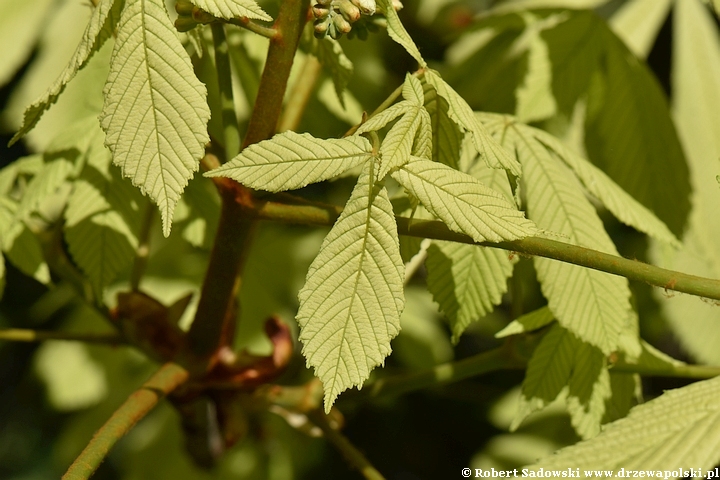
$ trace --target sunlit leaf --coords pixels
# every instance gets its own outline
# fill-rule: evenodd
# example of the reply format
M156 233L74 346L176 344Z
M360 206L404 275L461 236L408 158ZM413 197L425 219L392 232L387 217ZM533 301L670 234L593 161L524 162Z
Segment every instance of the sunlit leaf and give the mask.
M27 58L32 51L40 31L45 13L52 4L54 0L27 0L20 2L7 0L0 3L0 45L13 45L13 48L4 48L0 54L0 85L4 85L8 81Z
M317 139L308 134L299 134L292 132L285 132L270 139L248 147L232 160L219 168L205 174L209 177L225 176L250 187L274 192L301 188L309 184L329 179L368 160L372 155L372 148L368 140L363 137L356 136L340 139Z
M274 20L253 0L190 0L196 5L203 10L219 18L231 19L239 17L243 17L268 21Z
M541 308L523 315L515 319L503 329L495 334L495 338L503 338L508 336L537 330L549 324L555 320L555 317L548 307L541 307Z
M397 230L391 205L382 184L371 185L371 176L366 168L342 213L323 243L320 252L310 267L305 285L299 293L300 304L297 319L301 327L300 338L308 365L314 367L316 375L322 380L325 393L325 410L329 411L336 397L347 388L362 385L374 367L382 363L391 350L390 341L400 330L400 314L404 307L403 284L403 263L400 257Z
M438 95L436 90L430 84L424 83L425 107L430 115L432 130L432 159L436 161L457 169L459 160L461 143L463 139L463 133L457 124L450 119L448 112L448 102L442 96Z
M405 48L405 49L418 63L421 68L427 67L427 65L414 42L401 22L393 6L392 0L376 0L378 9L381 12L387 17L387 28L389 36L396 42Z
M367 132L379 130L398 117L408 111L417 108L410 101L404 100L393 105L370 118L357 129L356 134L359 135Z
M424 123L429 126L430 120L427 113L422 106L417 106L404 114L391 128L384 139L380 147L381 163L377 173L378 178L381 179L390 171L403 165L409 161L419 128ZM427 141L427 135L420 140L421 141Z
M622 5L620 9L612 15L609 23L614 32L622 39L630 50L640 58L646 58L649 53L673 3L673 0L632 0Z

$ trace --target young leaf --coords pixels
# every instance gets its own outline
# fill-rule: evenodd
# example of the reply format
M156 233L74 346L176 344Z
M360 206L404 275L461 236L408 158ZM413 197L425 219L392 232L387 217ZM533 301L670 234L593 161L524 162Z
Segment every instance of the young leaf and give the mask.
M663 24L667 17L668 12L673 4L673 0L633 0L624 4L610 19L609 25L635 55L643 59L647 57Z
M101 0L94 9L88 25L83 35L82 39L69 63L60 75L45 93L25 110L22 126L10 141L10 145L16 142L35 126L45 111L55 102L66 86L73 78L79 70L85 66L94 53L100 49L106 40L112 36L125 0Z
M253 0L191 0L196 6L218 18L231 19L239 17L269 21L274 20Z
M377 174L377 178L382 179L390 171L403 165L409 161L419 128L424 123L429 126L430 120L427 113L421 105L411 109L402 116L391 128L384 139L380 147L381 159L381 164ZM421 141L426 140L425 136Z
M371 164L369 161L342 213L323 243L320 252L310 267L305 285L299 293L300 306L297 316L301 329L299 336L308 365L314 367L317 376L322 380L325 393L325 410L329 411L336 397L347 388L362 385L374 367L382 363L391 350L389 341L396 336L400 327L399 319L404 305L403 286L404 268L399 252L399 244L393 212L386 190L381 183L371 184Z
M198 168L198 161L204 154L204 146L209 140L206 126L211 115L206 100L207 92L205 86L195 77L190 60L169 19L162 0L138 0L127 4L122 13L105 92L106 98L101 117L101 124L107 135L106 141L113 153L113 162L122 168L123 174L159 205L163 222L163 232L166 237L170 232L174 208L188 180Z
M483 317L492 311L495 305L499 304L507 288L507 279L512 273L512 263L508 259L508 254L503 250L450 242L434 241L429 248L426 262L427 274L427 286L433 297L447 317L451 326L453 343L457 343L461 335L470 323Z
M410 102L405 100L395 104L370 118L357 129L356 135L358 135L372 131L376 131L382 128L390 122L406 112L416 108L417 107Z
M442 163L458 170L458 163L460 155L460 150L463 137L463 133L455 122L450 119L448 112L448 102L442 97L438 95L436 90L429 83L424 83L424 98L425 108L430 115L432 134L431 142L432 148L432 160Z
M467 234L479 242L487 241L498 242L531 236L537 233L535 225L524 217L523 213L496 191L487 187L470 175L460 172L440 163L415 158L392 174L393 178L419 199L428 211L447 224L451 230Z
M469 105L437 73L431 70L427 70L424 76L425 80L434 87L438 95L445 99L448 105L448 116L459 126L470 133L476 150L490 167L508 169L514 176L521 176L520 166L500 144L491 137L484 126L478 121Z
M387 28L389 36L396 42L405 48L405 49L418 63L421 68L425 68L427 65L414 42L402 24L393 6L392 0L377 0L378 10L385 14L387 21Z
M561 470L582 465L582 469L618 471L622 468L627 470L664 471L672 472L661 476L671 476L678 468L709 470L720 462L720 431L717 426L720 421L720 378L714 378L664 393L661 397L633 408L628 416L610 424L596 437L566 448L532 465L531 470Z
M504 145L516 151L525 173L524 187L527 195L528 215L539 227L567 237L569 242L598 250L618 254L594 208L584 195L580 186L569 170L554 157L525 130L510 126L504 133ZM534 261L543 292L559 323L583 340L597 346L607 355L618 348L620 332L629 327L631 307L629 302L630 292L627 279L573 265L537 257Z
M550 309L546 306L523 315L515 319L500 331L495 334L495 338L503 338L508 336L537 330L549 324L556 319Z
M408 73L406 76L402 91L403 98L406 100L411 102L420 107L424 105L424 97L423 84L414 76Z
M345 107L344 98L343 93L353 75L354 68L352 63L344 53L342 47L338 41L328 36L321 39L315 38L313 34L312 25L308 24L308 27L304 30L301 42L301 46L303 50L315 56L321 64L329 73L332 79L336 94L342 106Z
M207 178L221 176L231 178L249 187L273 192L296 189L334 177L370 159L372 155L372 148L368 140L357 135L341 139L317 139L306 133L300 134L289 131L277 135L270 139L248 147L232 160L219 168L206 173Z
M68 205L65 214L65 237L71 257L87 275L97 295L102 295L103 289L113 281L119 272L129 266L132 261L138 241L137 234L141 209L147 202L131 184L120 176L120 172L110 164L110 153L104 148L101 137L87 152L88 160L80 176L74 183L74 190L68 201Z

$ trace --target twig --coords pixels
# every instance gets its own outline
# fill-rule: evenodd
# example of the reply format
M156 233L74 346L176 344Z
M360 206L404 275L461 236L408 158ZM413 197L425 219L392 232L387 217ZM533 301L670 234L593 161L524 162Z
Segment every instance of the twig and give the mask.
M240 146L240 139L239 128L235 108L232 87L232 79L229 55L229 47L224 30L224 25L221 23L212 23L211 28L213 39L215 58L215 64L217 72L222 114L224 148L226 156L225 161L228 161L238 154Z
M272 39L276 37L278 33L277 29L272 27L268 27L261 25L246 17L241 17L228 20L228 23L248 30L252 32L267 38Z
M434 239L499 248L523 254L553 259L593 269L639 281L668 290L672 290L716 300L720 300L720 280L706 278L674 271L594 250L545 238L533 237L497 243L485 242L477 243L469 236L449 230L445 224L439 221L423 221L413 220L403 217L396 217L399 234ZM254 215L258 218L289 223L332 226L342 210L341 207L319 203L290 204L268 201L257 206Z
M187 380L188 372L182 367L173 363L167 363L160 368L142 387L133 393L95 434L89 443L76 459L62 478L62 480L84 480L89 478L103 461L117 441L125 435L136 423L150 412L162 398Z
M384 480L384 477L350 441L341 433L331 426L325 414L318 409L309 413L308 417L316 426L320 428L325 436L332 445L344 456L348 463L358 470L367 480Z
M126 344L125 340L121 335L112 333L102 334L104 333L78 333L21 329L4 329L0 331L0 340L23 342L39 342L51 340L68 341L76 341L88 343L116 345Z
M293 89L290 93L284 112L279 121L277 131L281 132L289 130L297 130L299 124L305 111L307 105L315 88L316 83L322 69L322 65L314 55L307 55L304 63L296 81Z

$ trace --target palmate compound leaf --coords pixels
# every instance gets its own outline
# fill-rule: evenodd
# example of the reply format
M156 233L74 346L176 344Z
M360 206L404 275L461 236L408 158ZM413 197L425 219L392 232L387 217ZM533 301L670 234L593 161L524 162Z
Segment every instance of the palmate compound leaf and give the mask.
M137 0L128 3L122 12L105 91L105 102L101 116L101 125L106 133L106 143L113 152L113 161L131 181L154 200L160 208L165 236L169 235L175 206L188 180L198 168L198 161L204 154L204 146L209 140L206 127L210 116L205 86L195 77L190 60L169 19L162 0Z
M507 278L512 275L514 261L510 260L507 252L497 249L450 242L433 241L427 252L427 286L433 297L449 320L452 332L452 341L456 343L468 325L490 313L502 300L502 296L507 290ZM511 189L505 171L500 169L491 169L480 160L472 149L465 148L460 163L461 170L467 172L485 185L502 194L509 202L513 202Z
M383 140L380 147L381 163L376 177L382 179L390 171L403 165L408 162L413 151L413 146L417 143L423 144L422 151L427 152L429 130L425 129L420 130L421 125L430 126L430 120L429 115L422 106L415 106L407 111L391 128Z
M560 470L580 467L585 470L600 470L615 471L609 477L618 476L620 470L668 471L672 473L657 475L666 478L675 478L686 475L677 473L678 469L702 469L703 474L720 462L720 378L715 378L666 392L662 396L632 409L627 417L607 425L599 435L591 439L563 449L531 466L530 470Z
M442 97L438 95L436 90L429 83L424 83L424 105L430 116L432 133L431 142L431 159L457 169L460 156L461 146L464 135L459 126L450 119L448 112L448 102Z
M368 162L341 215L325 239L318 255L309 268L305 285L299 292L300 307L296 317L301 328L299 336L308 365L315 368L315 373L323 383L325 394L325 410L329 411L335 399L342 391L353 386L361 386L375 366L380 365L391 351L390 342L400 330L400 315L404 306L403 284L404 266L399 253L399 243L393 211L385 187L380 183L372 183L372 162Z
M246 17L252 19L256 19L268 21L273 21L272 17L265 12L254 0L191 0L196 6L218 18L230 19L238 17Z
M448 106L447 115L460 127L470 134L476 151L483 156L483 160L492 168L502 168L506 169L516 176L521 176L521 168L519 164L488 132L482 123L478 121L470 107L464 99L442 79L438 73L432 70L426 70L424 76L425 81L434 87L438 95L446 101Z
M503 139L503 145L515 151L523 167L529 217L541 228L563 236L570 243L617 255L616 249L590 201L585 197L580 184L569 169L527 130L519 127L511 122L506 122L504 129L493 132ZM548 300L550 308L561 325L571 331L581 339L600 348L606 355L620 348L621 335L632 327L632 311L629 300L630 292L627 279L565 263L537 257L534 261L543 293Z
M219 168L206 173L205 176L212 177L221 176L231 178L249 187L274 192L301 188L309 184L329 179L369 160L372 155L372 148L368 140L363 137L353 136L341 139L317 139L306 133L300 134L289 131L277 135L270 139L248 147L232 160Z
M108 38L112 36L125 0L101 0L94 9L81 41L69 63L60 75L44 94L26 109L21 127L11 140L10 145L16 142L34 127L48 108L55 102L66 86L74 77L78 71L84 67L95 52L99 50Z
M523 212L520 211L500 193L488 187L473 177L442 164L411 156L411 161L392 173L392 177L420 201L427 210L445 223L451 230L469 235L476 241L481 242L485 241L498 242L505 240L512 240L537 234L537 229L534 223L524 217Z

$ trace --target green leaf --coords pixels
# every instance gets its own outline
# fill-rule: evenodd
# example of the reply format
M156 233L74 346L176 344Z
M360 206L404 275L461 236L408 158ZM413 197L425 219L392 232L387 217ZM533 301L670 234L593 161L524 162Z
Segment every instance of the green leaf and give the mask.
M45 154L43 160L44 160L43 167L33 177L28 184L19 203L16 213L17 218L24 220L28 219L32 213L36 212L40 203L57 190L63 184L73 171L75 162L80 155L78 152L73 150L60 153L61 154Z
M569 167L583 184L588 191L594 196L621 222L649 235L654 238L675 246L679 246L679 241L663 222L658 219L654 214L628 194L602 171L587 160L574 153L564 146L564 144L555 137L544 131L524 125L517 125L518 131L522 131L525 136L533 137L551 151ZM488 114L480 114L481 118L487 118Z
M612 395L605 403L605 412L601 422L604 424L626 417L632 407L637 403L638 397L638 392L641 391L640 376L636 374L614 372L610 369L610 386Z
M528 46L528 62L527 71L522 84L516 90L517 103L516 114L520 120L526 123L545 119L554 115L558 108L552 90L552 82L553 78L548 46L539 34L538 28L529 28L532 36Z
M432 150L432 160L442 163L458 170L461 144L464 136L458 125L449 117L448 110L449 110L448 103L443 97L438 95L436 90L429 83L424 83L425 104L425 108L428 112L431 120L432 136L431 140Z
M68 245L68 249L74 261L88 277L97 295L101 297L104 289L115 279L117 275L131 264L138 244L137 233L139 226L141 211L148 204L127 179L122 178L118 169L110 164L110 153L102 145L102 137L98 136L98 141L93 144L87 154L88 160L80 176L74 183L74 190L69 200L65 215L65 239Z
M427 274L427 286L433 297L449 320L452 332L452 342L457 343L461 334L472 322L480 319L492 311L502 300L502 295L507 291L507 278L512 275L512 263L508 259L508 254L503 250L450 242L435 241L429 248L426 262Z
M2 299L6 282L5 273L6 272L5 265L4 256L0 254L0 299Z
M588 93L585 142L589 159L637 200L651 210L678 236L682 231L690 208L688 170L675 128L669 116L666 98L657 80L645 65L641 63L630 53L622 42L609 31L603 33L604 57L592 79Z
M676 2L673 20L674 25L672 74L674 119L689 165L691 182L693 186L692 210L683 240L683 248L679 251L661 252L659 246L654 247L653 257L660 266L710 278L720 278L720 248L718 244L720 233L720 219L716 213L720 202L720 192L714 173L718 171L718 159L720 155L720 139L717 134L720 123L717 113L720 108L720 45L715 20L707 8L697 0ZM702 299L684 295L669 296L658 294L658 298L670 326L684 349L701 363L720 364L720 351L716 346L720 340L717 306Z
M422 107L424 103L424 93L423 84L414 76L408 73L406 76L403 86L402 93L404 99L418 106Z
M489 166L495 168L505 168L516 176L521 176L520 166L500 144L491 137L485 128L476 118L472 110L464 99L457 94L437 73L431 70L427 70L424 76L425 80L434 87L438 94L448 102L448 116L459 126L471 135L475 148Z
M12 45L12 48L4 48L0 54L0 85L7 83L30 54L37 40L38 34L41 30L43 20L49 7L53 4L53 0L27 0L20 2L5 0L0 6L0 45Z
M191 0L196 6L218 18L231 19L239 17L269 21L274 20L253 0Z
M382 128L401 115L417 107L411 102L404 100L393 105L370 118L357 129L356 135L358 135L372 131L376 131Z
M105 41L113 35L124 0L101 0L94 9L81 41L69 63L60 75L44 94L25 110L22 126L10 141L10 146L21 138L36 125L45 111L55 102L66 86L75 76L77 72L85 66L94 53L98 51Z
M568 169L525 129L510 124L504 134L504 145L516 152L525 172L523 185L527 196L528 216L541 228L562 236L570 243L613 254L617 252L593 206L584 195L579 183ZM620 333L630 327L631 306L629 301L630 293L627 279L609 274L543 258L536 257L534 261L543 292L559 323L585 341L597 346L606 354L618 349Z
M691 469L700 469L704 472L718 464L720 458L720 377L665 392L661 397L633 408L628 416L608 425L597 437L563 449L533 465L531 469L560 470L567 468L575 469L580 464L584 470L607 470L616 472L622 468L629 470L659 471L661 477L677 477L672 472L680 468Z
M419 200L429 212L446 223L451 230L469 235L477 242L489 241L497 242L531 236L537 233L535 225L524 217L523 213L515 208L503 195L483 184L470 175L460 172L440 163L415 158L391 175Z
M512 335L535 331L549 324L556 319L550 309L546 306L523 315L515 319L504 328L495 334L495 338L503 338Z
M50 282L50 274L49 269L44 259L41 246L38 240L25 224L15 218L17 205L5 198L0 197L0 223L2 234L2 250L8 260L26 275L34 278L41 283L46 284Z
M612 15L609 23L614 32L620 37L631 51L640 58L646 58L650 52L659 31L662 26L673 3L673 0L633 0L622 5L620 9Z
M400 167L409 161L420 127L424 124L430 126L430 119L427 113L422 106L417 106L406 112L391 128L385 137L380 147L381 163L377 176L380 179L384 178L387 173L392 170ZM427 141L427 136L422 136L420 141Z
M204 154L204 146L209 140L206 127L211 113L206 100L207 90L195 77L189 57L177 36L161 0L138 0L128 4L122 12L105 92L106 98L100 122L107 135L106 141L113 153L113 162L121 167L123 174L159 205L163 223L163 234L169 236L174 208L188 180L198 168L198 161Z
M317 139L308 134L299 134L292 132L285 132L270 139L248 147L232 160L219 168L204 174L209 177L221 176L231 178L249 187L274 192L301 188L309 184L329 179L369 160L372 155L372 148L368 140L363 137L356 136L340 139Z
M405 49L418 63L421 68L428 67L414 42L402 24L393 6L392 0L376 0L378 9L381 12L387 17L387 28L389 36L396 42L405 48Z
M345 107L344 96L344 92L353 74L354 68L352 62L345 54L339 42L328 36L318 39L313 36L312 24L309 24L304 31L301 41L301 46L303 50L315 56L323 67L328 71L332 79L336 94L342 106Z
M182 228L183 238L195 247L208 249L212 247L220 216L220 199L216 188L211 182L201 177L196 177L190 181L181 200L187 205L189 212Z
M374 367L382 363L391 350L390 341L400 330L400 317L404 304L403 286L404 268L399 252L399 242L392 208L385 189L380 183L371 184L371 175L366 168L339 218L326 238L318 255L308 270L306 285L299 292L300 306L297 316L301 329L299 337L303 344L303 353L323 383L325 394L325 410L329 411L336 397L347 388L362 385Z

